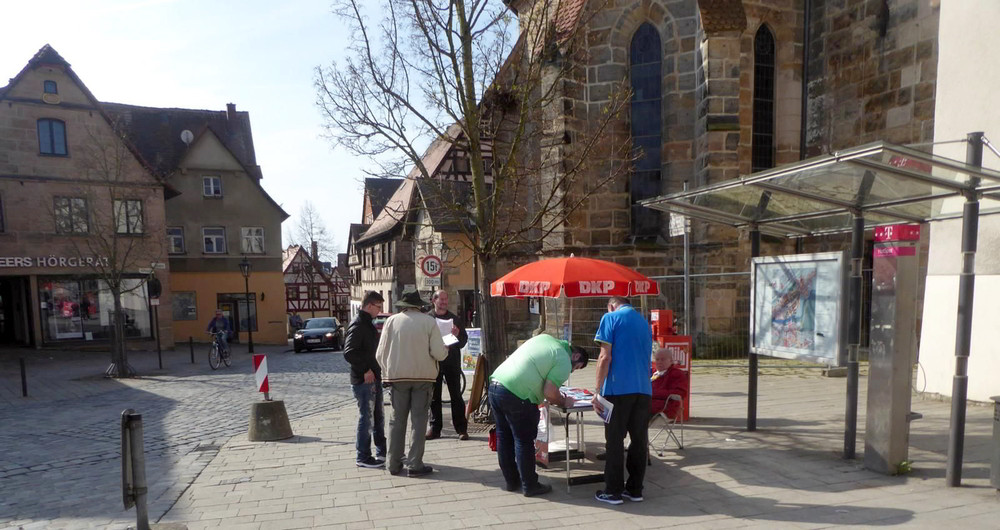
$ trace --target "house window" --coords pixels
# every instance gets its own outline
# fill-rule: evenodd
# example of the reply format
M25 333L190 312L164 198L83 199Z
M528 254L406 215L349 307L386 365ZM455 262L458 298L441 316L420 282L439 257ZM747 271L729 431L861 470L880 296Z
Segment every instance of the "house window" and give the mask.
M80 234L89 232L89 220L87 200L85 198L73 197L54 197L54 212L56 232L62 234Z
M311 287L310 285L310 298L314 300L319 300L321 296L320 293L320 286L316 285L312 285Z
M660 192L661 170L662 128L661 65L662 61L661 40L656 28L647 22L638 28L632 39L630 50L630 75L632 94L630 113L634 166L630 181L631 227L632 235L640 237L657 235L660 226L659 212L637 204L641 200L657 196Z
M143 234L142 204L141 200L130 200L114 200L114 213L117 234Z
M264 229L261 227L241 227L241 252L247 254L264 254Z
M203 179L203 196L208 197L222 197L222 191L221 176L205 176Z
M773 35L766 26L761 26L754 38L754 81L751 168L753 172L773 168L775 164L774 146L775 126L775 44Z
M167 227L167 232L168 254L184 254L185 252L184 235L182 227Z
M383 267L384 266L388 263L386 257L387 245L388 244L384 243L380 245L380 263Z
M225 227L204 227L202 230L203 234L204 248L204 253L209 254L222 254L226 253L225 233Z
M298 287L293 285L289 286L286 286L286 300L298 300L299 296Z
M57 83L51 80L45 80L43 83L43 92L46 94L58 94Z
M67 151L65 125L63 121L52 119L39 119L37 122L37 129L40 154L59 156L67 156Z

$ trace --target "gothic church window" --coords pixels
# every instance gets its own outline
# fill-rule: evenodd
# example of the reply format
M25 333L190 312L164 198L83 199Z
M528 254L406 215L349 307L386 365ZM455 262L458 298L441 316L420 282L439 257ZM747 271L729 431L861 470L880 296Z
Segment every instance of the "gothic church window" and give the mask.
M643 23L633 36L630 47L630 77L632 93L630 108L630 116L634 166L630 180L631 234L638 237L658 235L659 229L659 212L639 205L638 201L659 195L661 175L662 121L662 50L660 37L655 27L648 23Z
M761 26L754 38L754 77L752 143L752 172L773 168L775 164L775 42L771 31L765 26Z

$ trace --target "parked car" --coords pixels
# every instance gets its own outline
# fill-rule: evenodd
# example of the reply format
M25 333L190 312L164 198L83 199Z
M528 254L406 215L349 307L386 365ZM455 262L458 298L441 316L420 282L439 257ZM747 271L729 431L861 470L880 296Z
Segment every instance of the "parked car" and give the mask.
M373 323L378 333L381 333L384 324L388 317L392 316L392 313L380 313L373 319Z
M336 317L318 317L305 320L303 328L296 331L293 337L293 347L295 352L307 351L317 348L326 348L343 349L344 343L344 331Z

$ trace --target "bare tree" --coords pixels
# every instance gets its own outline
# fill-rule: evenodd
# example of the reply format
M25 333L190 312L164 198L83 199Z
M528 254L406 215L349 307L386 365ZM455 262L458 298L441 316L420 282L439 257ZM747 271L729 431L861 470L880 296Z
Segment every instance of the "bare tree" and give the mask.
M52 211L57 232L73 236L68 238L79 263L93 271L100 281L100 287L110 292L113 305L109 315L111 363L105 374L112 377L130 377L136 374L128 362L126 344L128 316L123 304L123 297L144 288L154 276L138 274L139 269L148 268L164 256L164 233L149 233L147 225L151 206L163 202L163 185L139 160L118 127L103 126L87 128L87 139L81 146L82 181L70 194L53 197ZM162 215L162 208L156 208L157 215Z
M305 201L299 211L295 234L296 243L306 248L307 252L311 252L311 243L316 242L318 250L319 257L310 255L311 259L318 259L324 261L336 261L337 247L334 237L327 229L316 207L309 201Z
M534 253L551 243L558 248L569 220L594 193L617 179L628 169L630 144L627 131L611 130L629 95L623 84L601 105L588 106L572 100L586 81L579 65L587 52L582 40L587 18L601 7L593 6L574 24L567 24L571 1L545 0L519 3L526 11L517 19L502 0L384 0L376 11L359 0L336 0L334 10L350 27L352 40L342 63L316 69L317 102L325 119L328 136L335 143L372 160L381 174L398 176L405 165L417 167L423 190L440 195L438 218L443 215L455 218L479 264L479 291L487 293L489 284L497 278L500 259ZM432 181L431 168L426 167L422 147L442 141L457 149L467 162L466 192L456 193L455 182ZM501 302L486 297L480 300L486 353L492 369L507 355Z

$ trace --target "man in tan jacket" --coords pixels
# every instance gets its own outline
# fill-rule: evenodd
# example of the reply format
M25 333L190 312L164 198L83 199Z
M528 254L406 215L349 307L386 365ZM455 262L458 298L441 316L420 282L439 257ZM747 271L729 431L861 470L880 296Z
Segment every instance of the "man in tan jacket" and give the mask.
M423 458L429 406L438 372L438 363L446 358L448 352L434 318L420 311L425 304L417 291L406 291L395 305L401 311L385 320L376 354L376 358L382 370L382 379L390 388L390 397L393 413L393 421L389 438L386 468L393 475L399 475L403 469L403 453L408 415L410 422L410 447L406 459L407 475L411 477L426 475L432 472L432 467L424 464Z

